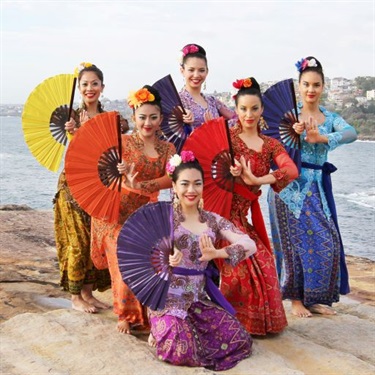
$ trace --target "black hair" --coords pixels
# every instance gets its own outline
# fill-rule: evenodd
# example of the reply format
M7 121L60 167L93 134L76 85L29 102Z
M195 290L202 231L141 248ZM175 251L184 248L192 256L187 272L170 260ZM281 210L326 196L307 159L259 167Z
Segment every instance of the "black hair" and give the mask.
M78 77L78 82L81 80L83 73L88 72L93 72L97 75L99 79L102 83L103 85L104 80L104 76L102 71L95 65L92 65L88 67L85 67L79 72Z
M181 51L183 52L184 54L182 60L181 66L184 66L188 58L193 57L199 58L204 60L207 66L208 62L207 61L206 53L205 49L199 45L194 43L192 43L184 46ZM194 52L190 52L184 53L184 51L184 49L188 49L195 46L198 50Z
M323 68L321 64L316 58L312 56L308 56L308 57L304 58L309 61L314 59L316 63L317 66L313 67L307 66L305 69L301 70L300 69L299 77L299 81L300 83L303 74L307 72L315 72L319 74L321 76L323 84L324 84L325 80L323 70Z
M235 100L235 105L237 106L239 97L247 95L253 95L257 96L260 100L263 107L263 101L260 86L254 77L248 77L251 81L251 86L249 87L241 87L237 93L234 98Z
M201 174L202 178L202 182L204 179L204 172L202 167L197 159L193 160L195 161L183 162L177 166L172 174L172 178L171 176L173 182L176 183L177 180L181 172L187 169L194 169L198 170Z

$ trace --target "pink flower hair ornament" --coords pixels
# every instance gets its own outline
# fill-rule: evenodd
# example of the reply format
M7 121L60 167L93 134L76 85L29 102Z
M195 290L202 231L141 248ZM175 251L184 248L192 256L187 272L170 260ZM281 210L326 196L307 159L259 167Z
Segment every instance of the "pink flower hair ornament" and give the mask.
M176 154L171 157L167 163L166 167L166 171L169 177L172 177L173 172L175 171L176 167L183 163L191 162L195 160L195 157L192 151L182 151L180 155Z
M179 60L181 67L183 64L183 60L186 55L199 52L199 47L193 44L190 44L186 46L181 50L181 55L180 55Z
M199 49L196 45L192 44L185 46L182 50L183 57L184 57L189 54L193 53L197 53L199 50Z

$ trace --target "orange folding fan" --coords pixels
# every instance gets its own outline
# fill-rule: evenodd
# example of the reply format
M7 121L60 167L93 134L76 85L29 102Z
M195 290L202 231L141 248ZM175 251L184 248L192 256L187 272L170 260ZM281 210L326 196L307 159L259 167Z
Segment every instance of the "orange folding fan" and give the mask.
M65 169L67 181L72 194L80 206L91 216L111 222L115 222L118 220L120 200L121 184L121 175L117 169L117 164L121 162L121 134L120 117L117 112L113 111L99 114L86 122L78 129L68 147L65 159Z

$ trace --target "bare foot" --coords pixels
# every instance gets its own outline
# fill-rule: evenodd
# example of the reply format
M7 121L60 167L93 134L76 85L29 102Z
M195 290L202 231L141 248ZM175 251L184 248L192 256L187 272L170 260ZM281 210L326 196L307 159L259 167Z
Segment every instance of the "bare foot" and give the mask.
M125 320L119 320L117 324L117 330L119 333L130 334L130 323Z
M93 306L100 309L109 309L111 306L105 303L100 301L93 296L94 295L88 296L86 296L82 295L83 300Z
M326 306L318 305L320 304L316 304L314 305L308 307L308 308L310 312L318 314L327 315L335 315L337 314L335 310L330 307Z
M151 334L153 333L150 333L148 339L148 345L151 347L156 347L156 341L153 335Z
M305 318L311 317L312 315L312 314L303 304L300 300L292 300L292 314L298 317Z
M72 295L71 299L72 301L72 308L75 310L88 313L96 313L97 311L96 307L91 305L85 301L84 301L80 295Z

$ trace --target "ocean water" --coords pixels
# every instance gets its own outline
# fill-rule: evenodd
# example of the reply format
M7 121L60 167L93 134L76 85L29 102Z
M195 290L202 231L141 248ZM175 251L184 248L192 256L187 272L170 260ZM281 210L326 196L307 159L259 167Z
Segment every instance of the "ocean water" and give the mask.
M375 142L365 142L357 141L351 144L342 146L329 154L329 161L339 169L332 175L334 193L335 197L341 233L347 254L362 256L375 261ZM30 152L24 140L20 117L0 117L0 204L25 204L35 209L52 209L52 200L55 194L59 173L50 172L39 164ZM267 187L265 187L260 201L267 227L269 228L268 210L266 201ZM168 194L164 191L161 199L168 199Z

